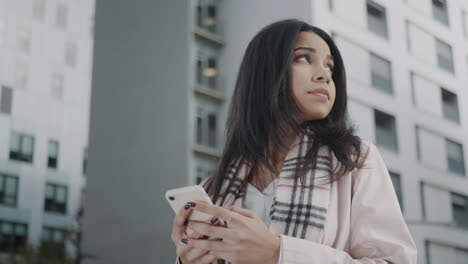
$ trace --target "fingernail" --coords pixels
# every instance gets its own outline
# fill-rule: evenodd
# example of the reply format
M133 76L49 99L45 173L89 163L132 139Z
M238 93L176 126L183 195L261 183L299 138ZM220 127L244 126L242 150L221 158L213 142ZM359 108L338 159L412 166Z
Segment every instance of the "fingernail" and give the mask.
M182 243L187 244L188 244L188 239L185 238L181 240Z
M189 202L186 204L193 208L194 207L196 206L196 203L192 202Z
M190 204L189 206L188 204L184 206L184 209L187 210L190 208Z
M218 220L218 218L216 217L212 217L210 221L212 223L210 224L215 224Z
M185 220L184 222L184 226L188 226L188 220Z

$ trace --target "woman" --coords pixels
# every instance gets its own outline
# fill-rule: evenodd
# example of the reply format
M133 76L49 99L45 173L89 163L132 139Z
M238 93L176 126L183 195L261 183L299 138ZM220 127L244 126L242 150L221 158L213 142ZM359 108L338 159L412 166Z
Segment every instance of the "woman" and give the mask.
M195 201L186 205L175 217L172 236L181 263L211 263L215 261L233 263L302 263L306 264L355 263L416 263L416 247L405 223L386 167L376 147L356 136L348 121L347 108L346 75L340 53L330 36L320 29L298 20L283 20L265 27L250 41L241 64L228 118L226 143L217 172L202 183L215 205ZM185 221L194 209L214 216L210 223ZM219 219L227 223L223 226L218 225Z

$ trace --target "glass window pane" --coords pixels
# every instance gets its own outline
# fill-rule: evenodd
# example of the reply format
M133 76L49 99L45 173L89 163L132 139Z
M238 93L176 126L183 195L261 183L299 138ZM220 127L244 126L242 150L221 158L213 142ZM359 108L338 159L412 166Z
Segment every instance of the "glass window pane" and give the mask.
M16 195L17 185L17 178L11 177L7 177L6 180L5 193L8 195Z
M458 108L457 95L449 91L442 88L441 91L442 91L443 111L444 117L450 120L452 120L456 122L459 122L459 112Z
M12 103L13 97L13 92L12 88L8 87L2 86L0 97L0 112L8 114L11 114Z
M63 236L63 232L60 230L55 230L55 232L53 234L53 241L59 242L63 241L64 237Z
M55 187L53 185L49 184L47 184L46 189L46 198L50 199L54 199L55 195Z
M26 229L25 225L21 224L16 224L15 227L15 234L19 236L22 236L26 234Z
M452 50L451 46L444 42L440 40L436 39L437 58L439 67L443 69L453 73L454 71L453 59Z
M392 84L392 80L391 65L389 61L383 58L371 53L370 57L371 63L371 73L372 81L371 79L372 86L380 89L391 94L393 91Z
M21 152L25 155L32 155L33 153L34 138L31 136L24 136L22 137L22 141Z
M447 6L447 2L444 0L432 0L432 4L433 10L432 8L433 13L433 17L440 22L446 25L450 24L448 22Z
M10 146L10 151L17 152L21 151L20 150L20 135L17 133L13 132L11 135Z
M66 201L67 191L65 187L59 187L58 189L57 187L56 200L57 202L61 203L65 203Z
M5 235L12 235L13 233L13 226L12 224L7 222L3 222L1 228L1 233Z
M394 117L385 113L375 110L374 112L375 116L376 132L376 143L390 150L398 151L398 147L396 131L396 126Z
M455 142L448 139L446 139L446 149L448 162L449 170L453 172L458 173L464 174L465 172L464 163L463 150L463 146L460 144Z
M385 38L388 38L387 21L385 8L372 1L368 0L370 1L367 1L368 27L370 31L375 33Z
M42 240L46 241L50 241L51 239L51 230L48 228L43 228L42 233Z
M49 149L48 156L53 158L57 158L58 154L58 142L54 140L49 140Z

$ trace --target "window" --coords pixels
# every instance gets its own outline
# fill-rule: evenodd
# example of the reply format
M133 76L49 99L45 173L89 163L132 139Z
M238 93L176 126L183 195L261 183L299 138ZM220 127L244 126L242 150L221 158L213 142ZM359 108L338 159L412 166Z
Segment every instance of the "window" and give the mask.
M432 0L432 12L434 19L448 26L449 24L447 10L447 4L446 0Z
M437 60L438 66L442 69L452 73L454 73L454 69L453 58L452 49L450 45L438 39L436 39L436 44Z
M196 80L198 84L212 89L219 89L217 81L218 78L217 59L216 51L212 48L207 46L203 47L200 43L200 47L196 64Z
M63 98L64 79L64 78L63 74L59 73L54 73L53 75L52 73L51 88L51 93L53 97L59 99Z
M55 256L60 256L62 259L65 255L65 232L64 230L60 228L48 227L44 226L42 230L42 237L41 250L44 250L48 252L53 252Z
M87 173L87 166L88 152L88 148L85 148L83 153L83 157L82 170L83 175L86 175Z
M27 89L28 79L28 68L26 64L21 63L17 63L15 71L15 88L20 89Z
M425 241L427 254L426 253L427 259L427 264L449 263L458 264L463 264L468 263L468 250L446 245L441 244L437 242Z
M218 29L217 24L218 26L217 16L216 12L217 12L216 0L199 0L198 2L197 9L197 13L196 17L197 21L197 26L208 30L216 34Z
M67 26L68 14L68 10L66 5L62 3L58 3L57 5L56 14L56 24L58 28L65 29Z
M25 224L7 221L3 220L0 220L0 252L7 252L18 253L21 247L25 245L27 241L27 225Z
M457 99L457 95L443 88L441 88L442 105L443 109L443 116L447 119L455 122L458 123L460 122L459 116L459 112Z
M462 145L458 143L448 139L446 139L446 149L448 165L448 170L455 173L464 175L465 173L463 147Z
M1 205L12 206L16 206L17 202L18 186L18 178L19 177L0 172L0 203Z
M372 53L370 54L371 72L371 82L372 86L376 88L389 94L393 94L392 73L390 61L389 61Z
M46 192L45 197L44 210L47 212L52 212L64 214L66 213L68 188L66 186L57 184L47 183L46 186Z
M401 182L401 178L399 174L394 172L392 172L390 171L389 173L391 177L392 182L397 196L401 208L403 211L402 195Z
M12 103L13 97L13 92L12 88L4 86L2 86L2 88L0 96L0 113L11 114Z
M65 51L65 64L70 67L74 67L76 66L77 52L77 48L75 43L71 42L67 42L66 44Z
M27 162L31 163L33 162L34 142L34 137L32 136L15 132L12 132L10 142L10 151L9 156L10 160L14 160Z
M367 19L368 29L372 32L386 39L388 39L387 19L386 15L386 11L384 7L383 7L371 0L367 0Z
M48 153L48 168L57 168L58 157L59 149L59 145L58 141L54 140L49 140Z
M466 11L462 11L462 24L465 38L468 39L468 12Z
M196 127L196 141L198 144L205 145L211 147L217 147L217 117L216 112L208 111L201 107L197 108Z
M458 226L464 228L468 228L468 203L467 196L462 195L454 193L451 194L452 202L452 206L454 223Z
M397 152L399 148L398 146L397 137L396 122L394 117L390 115L380 111L374 110L376 130L376 141L377 145L381 146L387 149Z
M31 42L31 29L26 26L24 26L18 29L18 50L26 54L28 54L30 50Z
M35 0L33 4L33 8L32 13L33 15L33 19L40 21L44 21L46 9L46 0Z

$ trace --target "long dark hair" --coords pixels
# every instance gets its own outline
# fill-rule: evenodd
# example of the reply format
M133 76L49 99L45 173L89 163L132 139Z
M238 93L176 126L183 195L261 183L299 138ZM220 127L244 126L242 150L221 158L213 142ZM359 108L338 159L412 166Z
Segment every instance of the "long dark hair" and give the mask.
M254 36L247 48L241 64L229 111L226 128L226 141L221 160L215 172L206 182L204 186L214 203L218 200L223 180L233 162L240 159L252 165L251 173L244 179L243 187L251 180L255 171L262 164L273 173L278 173L273 163L274 158L270 152L269 144L282 149L289 149L282 140L293 131L297 136L309 132L314 139L311 148L306 152L304 165L294 173L294 177L302 177L309 168L315 168L319 147L326 144L333 152L340 163L340 168L334 168L329 176L329 182L336 181L347 172L362 166L359 160L361 153L361 139L354 134L354 129L349 120L347 109L347 99L346 76L343 62L339 51L331 37L324 31L305 22L293 19L279 21L267 26ZM299 32L313 32L323 39L328 45L334 60L333 80L336 87L336 98L330 113L326 118L319 120L310 120L300 123L293 117L298 108L290 86L290 66L293 60L293 52Z

